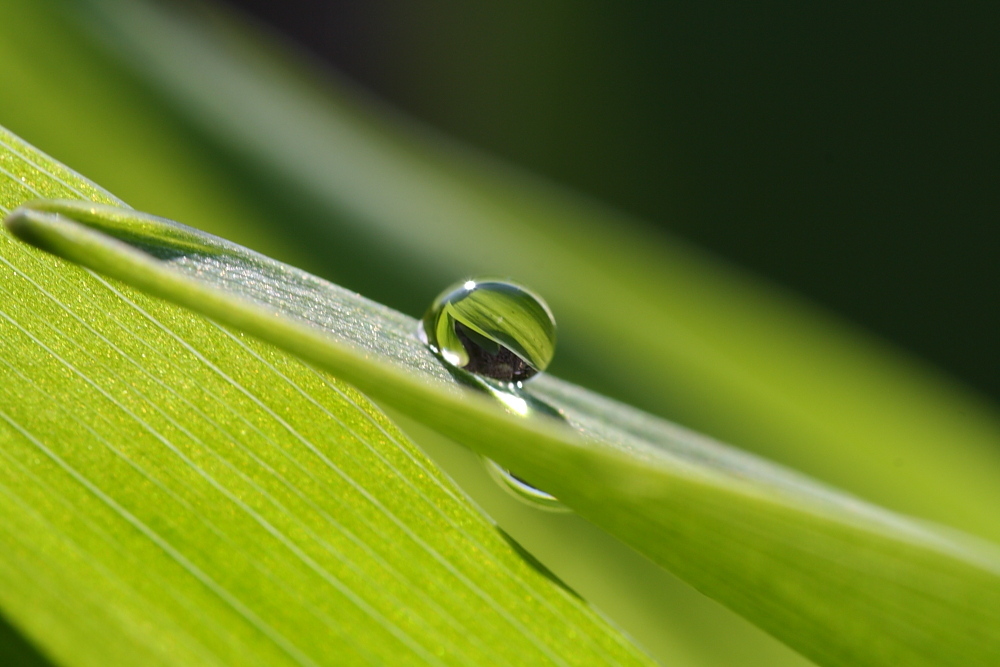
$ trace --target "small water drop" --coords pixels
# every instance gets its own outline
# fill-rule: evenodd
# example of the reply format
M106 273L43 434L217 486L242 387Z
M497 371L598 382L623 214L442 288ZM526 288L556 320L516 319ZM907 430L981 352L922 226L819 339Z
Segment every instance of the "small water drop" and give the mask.
M508 281L484 279L463 281L449 287L436 298L420 323L419 332L421 339L452 365L477 375L503 381L514 382L526 380L547 368L554 354L556 338L556 325L550 310L542 299L526 288Z
M546 369L554 356L557 327L551 311L542 299L527 288L508 281L493 279L469 279L452 285L437 296L420 322L418 332L419 338L449 364L477 376L480 388L496 397L512 413L525 416L538 407L537 402L522 392L523 382ZM517 477L491 460L483 458L489 473L504 488L518 498L542 509L568 511L555 497Z
M555 512L566 512L570 511L556 497L524 481L489 458L483 457L483 461L489 474L499 485L516 498L537 508Z

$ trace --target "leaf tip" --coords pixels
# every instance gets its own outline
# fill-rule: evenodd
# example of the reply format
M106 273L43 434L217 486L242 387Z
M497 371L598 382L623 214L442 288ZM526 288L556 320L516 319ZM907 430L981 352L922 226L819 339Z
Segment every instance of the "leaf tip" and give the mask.
M3 225L6 230L14 236L29 243L33 243L32 238L32 231L34 227L30 221L29 216L31 209L25 206L21 206L10 212L3 220Z

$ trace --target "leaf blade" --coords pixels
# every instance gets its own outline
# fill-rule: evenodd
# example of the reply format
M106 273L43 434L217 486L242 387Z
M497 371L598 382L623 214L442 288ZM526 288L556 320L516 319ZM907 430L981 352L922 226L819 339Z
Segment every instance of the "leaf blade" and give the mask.
M0 491L12 500L0 505L0 526L8 548L0 551L4 574L0 602L6 615L59 664L440 664L477 662L559 664L648 664L648 660L592 611L524 562L471 504L362 395L279 352L180 310L30 250L0 233L0 363L4 370L0 424ZM0 130L0 205L5 209L33 197L89 194L108 203L116 200L54 162L38 169L45 157Z
M981 546L867 504L788 471L549 377L541 380L535 393L563 412L575 431L543 415L515 418L484 397L459 388L422 345L413 345L416 321L388 312L345 290L218 239L204 241L224 250L204 261L199 254L158 260L78 224L26 212L8 218L8 225L39 236L47 248L225 322L293 352L347 380L370 395L490 457L551 492L585 517L824 665L988 664L1000 658L1000 559L992 546ZM354 325L367 318L367 325L332 334L322 328L319 304L326 303L331 311L355 309ZM378 351L381 336L404 342L391 357ZM306 306L281 300L290 293L301 297L303 285L312 291Z

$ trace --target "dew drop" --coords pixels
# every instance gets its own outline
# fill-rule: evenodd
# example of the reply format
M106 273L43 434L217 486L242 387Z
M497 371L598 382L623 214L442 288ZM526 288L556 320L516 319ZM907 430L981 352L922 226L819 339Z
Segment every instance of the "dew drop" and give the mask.
M521 391L522 383L547 368L554 355L556 339L556 327L553 315L545 302L527 288L508 281L493 279L469 279L452 285L438 295L418 325L419 338L447 363L477 377L480 388L494 396L512 413L525 416L532 412L535 401ZM554 511L569 511L555 497L519 478L490 459L484 459L488 472L499 485L519 499L539 508Z
M483 457L483 461L489 474L502 488L519 500L531 505L537 508L554 512L566 512L570 511L556 497L524 481L489 458Z
M546 369L555 353L556 325L550 310L542 299L526 288L511 282L491 279L461 281L443 291L434 301L422 319L419 329L421 339L450 364L479 376L504 381L523 381Z

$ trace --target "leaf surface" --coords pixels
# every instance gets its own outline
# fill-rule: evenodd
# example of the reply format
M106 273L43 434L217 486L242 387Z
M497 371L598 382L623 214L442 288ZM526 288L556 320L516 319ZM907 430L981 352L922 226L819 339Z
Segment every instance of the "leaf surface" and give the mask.
M609 664L650 664L645 656L589 607L527 561L373 404L351 387L274 348L43 253L0 232L0 551L0 608L5 618L56 664L67 665ZM119 204L115 198L9 134L0 130L0 208L4 213L36 197L60 197ZM200 235L187 236L188 244L170 239L178 253L199 251ZM151 243L166 244L144 229L137 232Z
M450 370L415 338L416 321L304 272L210 236L172 222L150 216L62 202L40 202L7 217L7 225L22 239L280 346L354 384L370 396L493 459L556 496L575 511L823 665L990 665L1000 661L1000 559L994 546L874 507L798 474L551 377L540 377L521 398L527 409L504 410L488 393L471 390L461 372ZM531 407L536 403L556 410L562 421ZM107 234L131 240L131 246Z

